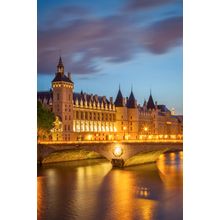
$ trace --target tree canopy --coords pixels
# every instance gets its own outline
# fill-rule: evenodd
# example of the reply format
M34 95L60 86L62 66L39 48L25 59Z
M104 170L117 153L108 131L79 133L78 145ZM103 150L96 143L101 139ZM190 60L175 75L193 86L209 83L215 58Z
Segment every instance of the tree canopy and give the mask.
M38 130L44 130L45 132L49 132L53 127L53 123L55 120L55 116L53 112L52 112L48 109L43 106L41 102L38 101L37 104L37 126Z

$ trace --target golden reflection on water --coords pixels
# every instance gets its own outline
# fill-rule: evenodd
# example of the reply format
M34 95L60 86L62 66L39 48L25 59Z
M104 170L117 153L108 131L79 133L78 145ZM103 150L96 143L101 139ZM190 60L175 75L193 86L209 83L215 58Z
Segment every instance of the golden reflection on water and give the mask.
M135 173L129 170L121 170L117 169L110 172L108 177L111 184L110 187L110 191L111 193L109 198L111 202L106 219L125 220L140 219L144 219L149 220L153 219L155 207L156 207L157 201L151 200L147 198L149 192L147 187L137 187L138 183L136 181L136 177Z
M95 215L96 210L99 209L98 205L98 199L97 194L101 184L104 176L111 170L111 164L107 162L108 163L104 162L106 163L103 163L91 166L85 166L77 167L76 172L76 177L73 181L75 182L75 189L77 190L72 190L72 196L73 202L77 197L77 210L74 206L70 207L72 208L72 213L77 216L84 216L85 219L89 219L90 217ZM89 209L84 209L85 205Z
M182 164L183 156L183 152L181 151L179 152L174 152L166 154L164 154L160 156L158 161L157 162L158 170L159 168L160 172L159 174L164 183L167 188L181 184L182 184L183 170ZM181 161L182 162L178 162L178 166L177 167L176 161L177 159Z
M116 216L116 220L127 219L132 219L132 213L127 210L132 210L134 200L133 199L133 190L134 180L129 172L121 172L121 170L113 170L112 175L112 183L111 188L112 194L112 211L119 210ZM112 212L110 215L114 216Z
M50 168L43 170L43 175L37 177L38 191L38 219L83 219L100 220L105 219L124 220L141 219L152 220L157 219L159 213L162 209L164 215L171 212L172 213L176 203L170 197L174 198L175 189L182 185L182 162L178 163L183 157L183 152L178 152L161 155L156 164L148 164L122 169L112 169L111 164L105 161L94 164L80 165L74 167L66 168L62 170L57 168Z
M37 207L38 219L40 218L40 214L42 210L43 206L43 200L42 202L43 198L43 190L42 183L43 177L39 176L38 178L37 176Z

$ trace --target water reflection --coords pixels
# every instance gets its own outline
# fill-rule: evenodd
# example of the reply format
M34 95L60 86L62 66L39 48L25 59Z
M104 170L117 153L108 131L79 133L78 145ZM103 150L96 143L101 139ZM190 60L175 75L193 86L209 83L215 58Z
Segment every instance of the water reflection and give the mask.
M161 199L159 203L158 204L158 218L170 220L182 219L183 211L182 209L183 205L182 184L183 186L183 152L176 152L174 153L165 154L157 161L157 165L160 172L159 173L160 177L163 182L164 188L163 192L161 195ZM172 210L173 208L175 211L174 213Z
M182 219L182 153L166 154L160 157L157 163L126 168L122 170L120 169L112 169L110 162L103 160L96 160L76 162L70 162L39 168L38 173L38 219L47 219L51 220L56 219L62 220L69 219L112 219L116 220L127 219L145 219L149 220L154 219Z

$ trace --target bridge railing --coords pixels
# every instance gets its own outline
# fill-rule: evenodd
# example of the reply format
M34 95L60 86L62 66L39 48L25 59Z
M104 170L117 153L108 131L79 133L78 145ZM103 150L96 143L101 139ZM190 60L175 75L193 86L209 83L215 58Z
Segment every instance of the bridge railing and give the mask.
M90 144L95 143L93 144L104 143L183 143L183 140L181 139L153 139L149 140L104 140L100 141L92 140L74 141L38 141L38 144L88 144L88 143Z

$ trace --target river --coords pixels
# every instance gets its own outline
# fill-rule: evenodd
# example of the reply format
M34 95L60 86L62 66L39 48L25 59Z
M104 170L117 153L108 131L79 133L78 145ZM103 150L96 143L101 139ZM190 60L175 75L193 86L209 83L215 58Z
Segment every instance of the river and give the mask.
M49 220L130 220L139 220L143 219L150 220L181 220L183 216L183 153L181 152L162 154L155 164L148 164L124 168L125 169L113 169L110 163L104 159L77 161L47 165L38 168L37 185L38 189L37 200L37 206L38 220L42 219Z

